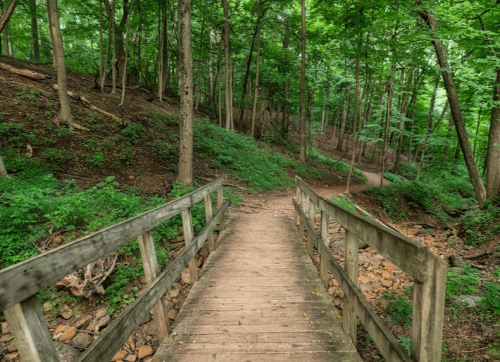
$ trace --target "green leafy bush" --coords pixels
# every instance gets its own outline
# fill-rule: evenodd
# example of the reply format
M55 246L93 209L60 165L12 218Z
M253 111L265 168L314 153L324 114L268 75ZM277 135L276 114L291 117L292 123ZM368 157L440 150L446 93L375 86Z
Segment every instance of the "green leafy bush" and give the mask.
M347 163L342 161L334 160L324 155L315 149L310 149L307 154L308 157L318 162L326 165L336 170L342 171L347 175L351 166ZM366 183L367 179L363 172L358 169L354 166L353 173L353 181L359 183Z
M487 289L481 293L484 298L481 303L486 308L492 312L494 316L500 316L500 285L492 283L486 282Z
M394 320L403 324L406 326L411 326L411 320L412 312L413 308L411 303L404 297L395 292L388 293L384 292L382 299L389 301L386 310L390 313Z
M486 200L480 207L466 212L462 217L462 226L465 233L465 243L475 245L481 244L493 238L496 234L500 233L500 198L497 197L490 200Z
M126 137L127 141L135 145L139 143L145 136L145 129L141 124L137 123L134 123L122 130L122 134Z
M475 295L478 293L475 286L481 284L481 279L475 274L479 271L473 268L469 265L464 265L464 274L460 275L455 273L449 273L447 278L445 296L446 294L446 299L450 300L460 295Z
M387 172L384 174L384 178L394 183L395 182L400 182L402 181L401 178L394 174Z

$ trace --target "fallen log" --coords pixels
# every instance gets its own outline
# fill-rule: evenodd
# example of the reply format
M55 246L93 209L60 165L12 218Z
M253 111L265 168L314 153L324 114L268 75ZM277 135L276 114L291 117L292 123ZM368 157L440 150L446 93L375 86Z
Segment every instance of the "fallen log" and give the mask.
M68 91L68 95L72 98L76 100L79 100L84 105L90 109L94 111L102 114L107 117L111 118L121 124L124 124L123 120L114 115L95 106L90 103L86 98L75 93L70 91ZM54 84L53 87L56 91L58 88L57 84Z
M45 75L28 70L15 68L9 65L4 63L0 63L0 69L2 69L10 72L11 73L19 75L34 80L43 80L51 78L51 76Z

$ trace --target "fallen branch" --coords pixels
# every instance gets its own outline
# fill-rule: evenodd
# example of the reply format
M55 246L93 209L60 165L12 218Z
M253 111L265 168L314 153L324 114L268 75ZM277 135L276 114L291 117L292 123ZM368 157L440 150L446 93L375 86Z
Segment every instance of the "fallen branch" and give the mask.
M97 107L91 104L86 98L75 93L70 91L68 91L68 95L73 99L81 101L83 105L94 111L102 114L122 124L124 123L121 119L116 116ZM57 84L54 84L53 87L56 91L58 88Z
M43 80L51 78L50 76L34 72L24 69L18 69L4 63L0 63L0 69L2 69L10 72L11 73L15 74L35 80Z
M462 258L467 259L477 259L486 256L490 255L491 253L490 251L486 251L481 253L469 256L465 256Z
M356 205L354 205L357 210L362 213L370 217L370 219L372 219L379 223L382 226L390 228L399 233L401 233L396 227L391 224L387 222L383 222L373 217L374 216L370 214L364 210L360 207Z

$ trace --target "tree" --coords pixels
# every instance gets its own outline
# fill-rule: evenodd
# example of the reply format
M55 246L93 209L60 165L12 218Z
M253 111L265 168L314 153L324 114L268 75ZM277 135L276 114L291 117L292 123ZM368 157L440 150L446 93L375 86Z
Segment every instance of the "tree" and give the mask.
M4 30L8 23L10 19L10 18L14 11L17 4L17 0L11 0L8 5L4 12L0 18L0 33Z
M193 179L193 127L192 123L193 107L193 66L191 42L191 0L179 0L178 4L179 20L179 53L180 67L179 71L180 79L180 123L179 168L178 181L186 185L192 185Z
M305 131L306 118L305 95L305 87L306 65L306 26L305 17L306 11L305 4L305 0L301 0L301 20L302 24L301 39L301 70L300 93L300 155L299 159L301 162L305 162L306 154L306 146L305 142L306 138Z

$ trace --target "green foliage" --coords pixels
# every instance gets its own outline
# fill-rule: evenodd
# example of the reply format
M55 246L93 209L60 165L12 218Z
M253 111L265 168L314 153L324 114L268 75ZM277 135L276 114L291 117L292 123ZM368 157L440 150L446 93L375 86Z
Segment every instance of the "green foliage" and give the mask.
M122 130L122 134L125 136L127 141L132 144L137 145L145 136L145 129L141 124L137 123L134 123Z
M394 174L387 172L384 174L384 178L394 183L395 182L400 182L402 181L401 178Z
M481 302L482 305L493 313L493 315L497 317L500 316L500 285L492 283L486 282L487 290L480 292L484 298Z
M400 339L401 345L407 352L409 357L411 353L411 339L412 338L399 335L398 336L399 341Z
M41 290L38 294L38 299L41 305L47 302L50 306L50 310L48 312L49 320L52 321L56 320L61 312L63 311L63 305L70 303L81 303L81 298L73 295L63 290L58 290L55 286L51 286Z
M464 274L460 275L455 273L448 273L446 285L446 290L445 294L448 301L460 295L476 295L478 292L474 286L481 284L481 279L475 274L479 271L473 268L469 265L464 265Z
M65 150L59 150L55 148L47 148L42 152L42 156L48 160L50 162L52 162L58 164L65 162L70 156L69 152Z
M286 159L281 155L271 150L259 148L257 142L250 137L234 132L230 132L220 127L216 126L205 121L201 124L197 122L194 127L194 144L195 150L205 157L209 158L213 166L222 168L239 180L247 183L256 191L261 192L273 189L283 189L293 185L293 180L282 169L294 163Z
M86 156L84 160L85 163L90 167L102 168L107 165L108 159L103 155L105 154L101 151L94 153L93 157L90 157Z
M411 320L412 312L413 308L411 303L404 297L395 292L387 293L389 292L384 292L382 299L389 301L386 310L390 313L394 320L406 326L411 326Z
M500 233L500 198L497 197L490 200L486 200L480 207L466 212L462 217L462 226L465 233L465 241L467 244L478 245L492 239L496 234Z
M344 197L339 197L335 198L332 198L331 201L335 204L345 209L354 213L357 213L357 211L355 207L353 202L348 198Z
M336 170L342 171L346 174L348 174L350 167L350 165L342 161L334 160L324 155L315 149L309 149L307 156L312 159L316 161L326 165ZM353 181L359 183L366 183L367 179L363 172L362 172L354 166L353 173Z
M136 288L130 293L126 294L125 291L130 282L136 282L144 273L142 265L137 258L133 260L134 261L121 263L116 269L116 271L113 275L113 282L110 286L106 288L106 298L105 298L109 313L112 314L117 310L133 302L138 296L138 289Z

